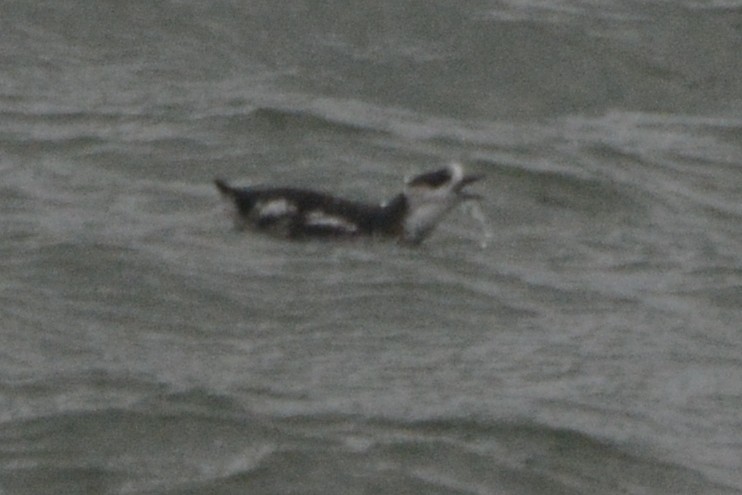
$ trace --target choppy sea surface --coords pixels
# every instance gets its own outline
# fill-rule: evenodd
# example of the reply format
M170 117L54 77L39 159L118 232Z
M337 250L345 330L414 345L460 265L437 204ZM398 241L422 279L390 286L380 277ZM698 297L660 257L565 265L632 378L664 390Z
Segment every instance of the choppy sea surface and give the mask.
M742 2L735 0L517 0L376 2L189 0L1 0L0 13L0 494L277 494L741 494L742 488ZM388 199L400 190L404 177L455 161L487 177L478 187L486 230L468 212L457 209L419 249L382 242L288 242L233 230L211 181L217 175L241 185L263 183L311 187L370 202Z

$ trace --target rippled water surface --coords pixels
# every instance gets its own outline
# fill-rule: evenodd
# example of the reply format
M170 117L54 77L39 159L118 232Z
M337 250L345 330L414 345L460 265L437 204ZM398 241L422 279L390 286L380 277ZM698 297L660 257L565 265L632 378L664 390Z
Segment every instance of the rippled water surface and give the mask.
M742 110L742 3L735 1L475 1L391 2L133 1L7 1L0 4L0 254L0 493L183 494L189 493L742 494ZM423 247L411 248L383 242L287 242L233 230L211 181L219 175L239 184L272 183L311 187L370 201L387 200L400 190L404 177L454 161L487 178L479 185L486 228L464 211L454 211Z

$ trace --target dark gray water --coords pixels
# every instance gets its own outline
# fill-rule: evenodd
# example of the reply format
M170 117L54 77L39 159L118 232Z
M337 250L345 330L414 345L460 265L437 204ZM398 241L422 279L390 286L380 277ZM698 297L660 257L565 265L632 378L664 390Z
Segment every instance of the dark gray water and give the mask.
M742 1L623 1L563 0L319 2L1 0L0 22L0 493L183 494L189 493L662 494L742 494ZM492 237L483 248L481 225L459 210L419 250L382 242L292 243L233 232L210 180L217 175L241 184L264 182L307 186L374 201L393 196L407 175L443 166L454 159L488 178L479 188Z

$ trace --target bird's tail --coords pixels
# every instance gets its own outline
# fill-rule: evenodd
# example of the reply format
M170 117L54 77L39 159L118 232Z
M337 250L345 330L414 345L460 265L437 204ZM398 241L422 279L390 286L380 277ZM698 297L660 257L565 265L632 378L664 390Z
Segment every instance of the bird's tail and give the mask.
M220 193L224 196L233 197L235 192L234 188L228 185L227 182L217 177L214 181L215 184Z

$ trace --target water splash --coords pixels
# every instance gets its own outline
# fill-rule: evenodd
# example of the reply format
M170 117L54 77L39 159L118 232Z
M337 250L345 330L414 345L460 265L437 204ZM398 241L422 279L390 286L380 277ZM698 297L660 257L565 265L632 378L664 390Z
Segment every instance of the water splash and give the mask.
M482 208L480 201L470 201L464 204L464 211L476 221L480 224L481 231L480 249L486 249L494 236L491 228Z

